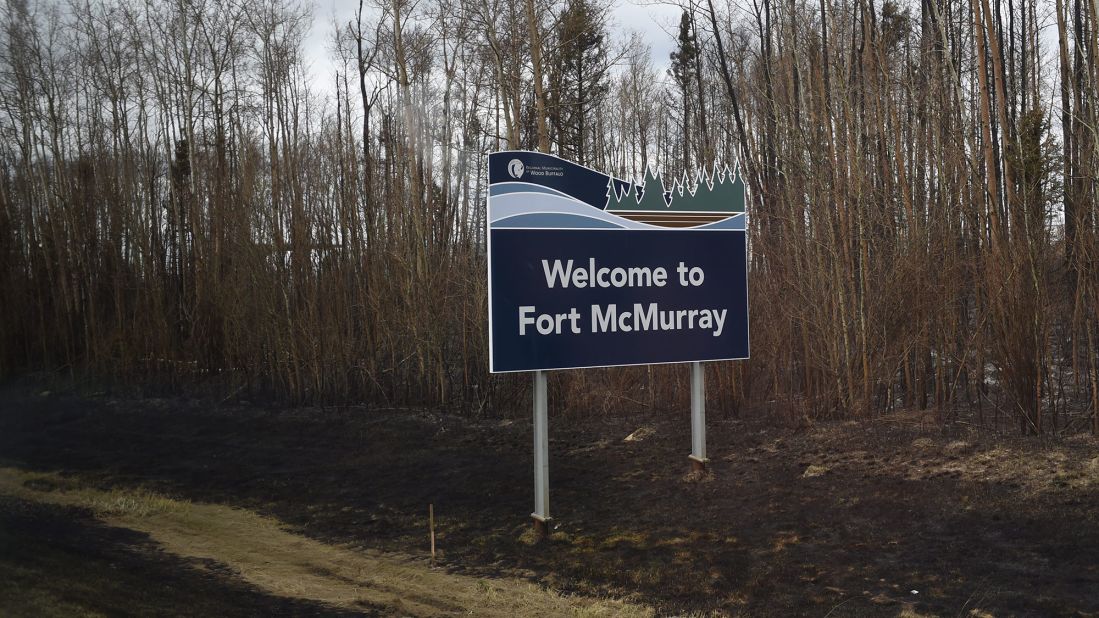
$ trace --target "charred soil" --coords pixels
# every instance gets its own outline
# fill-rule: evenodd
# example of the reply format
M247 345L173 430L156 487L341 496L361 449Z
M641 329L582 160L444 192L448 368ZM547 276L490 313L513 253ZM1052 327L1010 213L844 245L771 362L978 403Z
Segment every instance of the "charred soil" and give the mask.
M855 422L786 426L767 418L731 419L711 410L708 432L710 471L688 475L689 422L686 412L642 412L627 418L554 418L550 418L552 537L534 543L528 519L532 499L530 422L523 420L474 420L428 411L354 408L268 408L241 403L214 405L198 401L47 393L20 383L0 390L0 466L71 475L101 489L137 487L178 499L240 507L277 518L304 535L323 542L428 559L428 504L434 504L440 568L475 577L520 578L565 593L627 599L665 613L706 612L733 615L1099 615L1099 443L1088 435L1055 440L1007 437L957 424L944 427L912 415ZM61 551L87 553L91 562L104 560L103 539L118 536L61 509L30 518L25 503L7 501L0 513L23 539L60 538ZM248 598L223 592L225 614L243 610L241 597L259 608L311 613L317 609L249 592ZM212 586L209 573L197 580L192 566L157 560L156 581L174 577L184 586ZM65 531L94 526L95 534L35 534L35 526Z

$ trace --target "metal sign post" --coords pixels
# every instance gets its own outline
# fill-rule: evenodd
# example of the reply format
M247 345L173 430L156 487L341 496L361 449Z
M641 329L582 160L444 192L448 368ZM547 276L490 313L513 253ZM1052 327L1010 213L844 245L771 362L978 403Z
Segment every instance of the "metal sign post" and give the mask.
M692 451L689 457L692 463L692 470L701 471L706 469L708 461L706 454L705 419L705 394L704 371L701 362L691 362L691 417L692 439Z
M536 531L542 538L548 534L550 516L549 509L548 461L548 411L547 380L545 371L538 370L534 372L533 402L534 420L533 425L534 447L535 509L531 516L533 518Z

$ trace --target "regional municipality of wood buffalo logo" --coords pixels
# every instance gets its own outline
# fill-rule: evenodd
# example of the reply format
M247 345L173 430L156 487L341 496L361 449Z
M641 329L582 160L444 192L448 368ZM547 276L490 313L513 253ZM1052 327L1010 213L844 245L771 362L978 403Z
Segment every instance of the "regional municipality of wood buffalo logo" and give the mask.
M525 168L524 163L518 159L512 159L509 163L507 169L510 176L517 179L522 178Z

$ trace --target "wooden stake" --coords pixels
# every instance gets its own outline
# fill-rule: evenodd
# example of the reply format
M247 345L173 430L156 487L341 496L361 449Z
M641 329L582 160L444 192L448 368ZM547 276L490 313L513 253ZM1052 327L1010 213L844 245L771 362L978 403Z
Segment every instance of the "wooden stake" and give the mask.
M431 566L434 567L436 562L435 536L433 502L429 506L429 522L430 534L431 556Z

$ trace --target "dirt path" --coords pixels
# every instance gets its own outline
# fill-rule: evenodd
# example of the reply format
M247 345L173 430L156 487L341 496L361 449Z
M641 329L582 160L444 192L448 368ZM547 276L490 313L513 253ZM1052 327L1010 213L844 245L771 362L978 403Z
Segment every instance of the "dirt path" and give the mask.
M619 601L562 595L516 579L485 579L439 571L407 558L378 552L361 552L330 545L287 531L281 522L249 511L220 505L171 500L149 492L119 490L103 491L83 486L74 478L0 467L0 493L25 500L90 509L107 524L143 532L168 551L179 556L222 565L265 592L279 596L311 600L346 609L386 608L385 613L413 616L468 615L487 616L650 616L651 610Z

